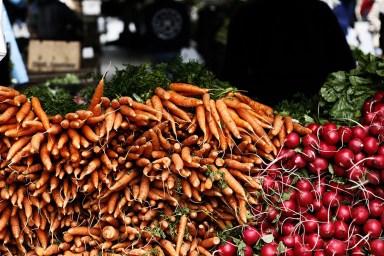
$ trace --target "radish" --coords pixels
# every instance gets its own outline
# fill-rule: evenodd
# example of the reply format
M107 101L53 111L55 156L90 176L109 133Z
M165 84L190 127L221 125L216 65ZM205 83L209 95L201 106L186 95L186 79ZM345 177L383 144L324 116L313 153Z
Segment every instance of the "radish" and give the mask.
M384 213L384 203L381 199L375 198L377 199L370 200L368 204L368 208L370 212L370 216L376 218L377 218L381 217Z
M324 242L322 238L316 233L309 233L305 238L306 243L308 244L311 250L319 250L323 248L324 244Z
M261 234L260 233L255 227L249 226L245 228L242 234L242 237L245 244L248 245L252 246L256 244L259 240L261 238Z
M237 253L237 248L234 244L232 240L233 239L228 239L225 243L221 243L218 247L218 250L217 250L220 256L235 256Z
M298 192L298 195L296 199L299 205L305 207L306 207L310 206L313 202L314 199L312 194L311 191L307 190L302 190Z
M334 235L333 233L334 238L342 240L344 240L348 239L348 226L345 222L340 220L336 220L334 223Z
M334 234L335 230L335 226L334 222L328 221L329 222L321 223L320 222L319 229L319 235L323 238L332 238Z
M321 136L324 142L325 141L327 144L332 145L333 145L339 142L340 138L339 133L337 129L335 129L333 130L327 131L322 133Z
M339 136L340 140L343 144L346 143L348 143L351 139L353 135L352 130L350 127L346 126L340 126L338 129Z
M384 240L380 239L374 239L369 242L370 252L373 256L384 256Z
M304 158L302 154L298 153L297 153L291 158L290 162L291 160L292 167L299 168L304 168L307 164L307 163ZM290 169L292 169L291 167Z
M380 184L381 180L380 174L379 171L372 169L366 172L366 176L365 177L369 184L374 185L376 186Z
M304 213L302 217L302 224L304 228L304 232L307 234L313 233L316 232L319 226L319 220L313 215L309 213Z
M349 180L356 181L360 181L363 177L365 172L363 167L362 169L360 166L356 165L357 166L353 166L347 170L346 171L346 176Z
M298 243L296 243L293 250L294 250L294 255L299 256L312 256L312 252L311 249L308 244Z
M384 169L384 155L380 155L382 154L378 155L375 155L373 156L372 165L374 168L380 169Z
M341 148L341 149L337 151L334 155L334 163L340 167L344 168L348 168L352 166L353 164L354 154L351 149L345 148Z
M326 256L343 256L347 255L347 243L343 241L341 241L337 239L330 239L325 245L325 249L324 251Z
M292 133L287 134L284 142L284 146L289 148L293 149L298 147L300 143L300 139L301 139L299 135L295 132L290 132Z
M336 146L332 144L328 144L328 143L324 141L320 141L319 143L319 147L318 154L323 157L328 159L333 157L335 153L337 150Z
M311 123L308 125L306 126L312 130L312 134L317 134L318 131L321 126L320 124L316 123Z
M351 209L351 215L352 219L355 223L356 224L360 225L365 223L368 219L369 217L369 213L368 209L364 206L360 205L361 206L356 206Z
M383 101L384 97L384 91L376 91L374 95L373 96L373 101L375 102L379 102Z
M348 148L355 154L356 154L362 151L364 146L362 139L355 137L351 139L348 144Z
M324 193L322 199L325 206L328 207L336 207L339 205L340 205L342 198L340 194L334 191L327 191L325 192Z
M337 219L343 221L348 222L351 218L351 206L349 205L339 205L337 209L335 214Z
M253 249L250 245L246 245L244 249L243 255L246 256L252 256L253 254Z
M363 145L363 149L368 155L372 155L376 153L378 149L379 145L379 142L377 138L372 136L366 136L362 141Z
M285 246L289 248L293 248L296 243L295 237L293 236L286 235L288 236L283 236L278 239L285 245Z
M314 148L310 146L311 147L304 147L302 150L303 159L307 162L313 162L315 159L317 155L317 150ZM383 151L383 156L384 154L384 149Z
M372 238L378 238L381 234L383 232L383 228L379 220L371 218L366 221L363 226L363 230L364 234L368 235Z
M363 104L363 108L362 106L363 112L364 114L368 112L372 112L373 110L373 106L375 102L374 103L373 99L370 99L366 100Z
M298 190L303 191L311 191L313 190L313 186L311 182L307 179L300 179L295 185Z
M356 126L351 128L353 135L353 137L356 137L361 139L361 140L365 138L368 134L368 132L365 127L361 126Z
M289 199L284 201L279 204L279 208L281 209L281 213L283 217L292 217L294 215L296 207L296 204L294 200L293 199Z
M281 226L281 234L284 236L288 236L293 234L295 230L296 226L291 222L284 222Z
M319 146L319 138L314 134L308 134L303 137L302 138L302 143L303 147L311 147L318 148Z
M309 163L308 165L308 169L313 173L317 175L319 175L325 172L328 168L328 161L324 157L318 156L317 156L314 161Z
M275 244L274 242L265 244L261 247L260 254L260 255L267 256L274 256L279 255L278 246L276 243Z

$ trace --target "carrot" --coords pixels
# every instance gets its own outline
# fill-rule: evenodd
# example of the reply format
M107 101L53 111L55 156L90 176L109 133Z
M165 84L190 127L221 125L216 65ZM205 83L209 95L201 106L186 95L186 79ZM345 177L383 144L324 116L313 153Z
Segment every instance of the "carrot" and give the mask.
M291 133L293 130L293 121L291 116L284 116L284 121L285 129L287 134Z
M40 132L39 132L35 134L34 134L31 139L31 147L30 152L33 154L39 152L40 148L41 145L45 138L45 137L44 133Z
M40 158L46 170L51 171L52 171L54 166L53 165L50 156L50 152L48 151L47 144L45 143L41 146L40 151Z
M62 128L60 124L52 124L50 128L47 131L47 133L54 135L61 134L62 130Z
M284 145L285 138L286 138L287 133L286 129L287 130L286 126L283 125L280 131L277 136L280 146L283 145ZM293 129L293 123L292 125L292 129L291 132ZM290 127L289 129L291 129Z
M131 97L127 96L123 96L118 99L118 100L120 104L121 105L125 105L132 106L133 99Z
M234 93L234 94L240 101L244 102L250 106L251 108L257 112L261 111L260 110L266 114L268 116L273 116L273 108L270 107L257 101L252 100L252 99L245 95L240 93Z
M104 90L104 77L102 77L99 82L91 99L90 103L88 107L88 110L92 111L94 113L95 106L101 103L101 97L103 96Z
M124 176L117 181L112 185L111 185L105 193L101 195L101 198L105 198L109 196L111 193L124 189L124 188L132 179L136 178L139 174L139 172L135 169L132 170L124 174Z
M79 178L80 180L84 178L85 176L90 174L98 169L101 165L101 159L96 157L91 160L81 173Z
M50 128L50 122L48 117L44 110L42 108L39 98L35 97L32 97L31 99L31 103L33 110L39 118L43 125L46 131L47 130Z
M170 93L170 97L169 101L170 101L176 105L178 106L185 107L195 107L199 105L203 105L203 104L202 100L195 98L191 97L187 97L180 94L174 91L168 91L169 95Z
M312 132L312 130L311 129L296 122L293 122L293 131L297 132L298 134L303 135L311 134Z
M102 230L98 228L93 227L81 226L74 226L76 227L71 227L67 230L68 234L72 235L73 236L85 236L89 235L96 236L100 236L102 232Z
M222 99L218 99L217 101L216 99L216 105L217 111L219 114L221 118L221 119L226 126L235 137L236 138L241 139L241 136L239 131L237 127L230 114L226 105Z
M280 131L282 127L284 124L283 116L281 115L276 115L273 122L273 125L269 132L269 137L272 138L277 135Z
M85 124L86 125L83 125L81 129L82 131L82 132L86 138L92 142L97 143L95 142L99 142L99 138L89 125ZM66 135L61 135L64 136ZM66 132L65 134L67 134Z
M10 219L11 231L13 235L16 239L20 237L21 233L21 229L19 221L19 219L18 215L14 215L10 217Z
M32 102L28 101L22 104L22 105L16 114L16 118L17 122L21 123L22 121L27 115L30 112L31 108L31 103Z
M223 160L225 161L224 162L226 167L236 169L247 173L252 169L254 165L250 163L246 163L240 162L234 159L227 158Z
M206 88L201 88L195 85L184 83L171 83L170 86L171 89L176 92L180 92L187 93L193 95L200 95L206 93L207 93L210 91Z
M93 116L93 112L89 111L90 110L79 109L78 111L77 109L75 113L77 114L78 118L82 120L86 120L88 118Z
M106 113L105 120L106 125L107 139L109 135L109 133L113 128L115 118L116 114L115 109L111 107L108 107L105 112Z
M144 176L141 177L140 188L139 194L137 198L138 202L142 203L142 202L146 200L148 196L150 184L150 179L149 177L144 175Z
M105 240L110 241L115 241L119 238L119 234L120 235L118 230L112 226L108 225L108 226L103 227L102 232L102 236Z
M126 105L121 105L119 109L119 112L123 114L125 116L130 117L134 117L136 116L136 112L130 107Z
M169 100L163 100L162 103L163 106L165 107L173 114L188 122L191 122L191 120L186 111L180 108L175 104Z
M247 104L240 101L236 98L232 97L226 97L222 99L229 109L230 108L235 108L233 109L241 108L251 110L253 109Z
M243 187L235 178L226 168L221 167L220 169L219 167L219 172L221 172L225 175L223 175L224 180L231 189L236 193L243 198L247 197L246 196L245 191Z
M203 140L204 142L207 141L208 133L207 128L207 124L205 112L205 109L203 105L198 105L200 106L196 106L196 118L200 128L202 131L204 135L204 139Z
M6 161L10 161L15 154L19 151L21 150L21 148L25 146L31 139L31 137L27 136L23 136L25 137L20 138L16 141L13 144L9 149L7 154Z
M182 243L183 243L185 233L187 225L188 218L187 215L182 215L180 218L178 229L178 231L176 239L176 245L175 250L176 254L174 255L179 255Z
M251 132L254 132L252 127L248 122L241 118L239 116L235 110L230 108L228 110L232 118L237 126L240 127L244 128Z
M214 237L210 237L205 239L201 241L199 245L205 248L211 248L218 245L221 241L219 237L215 236Z
M256 135L265 140L268 144L272 144L266 132L260 125L256 120L247 110L242 109L238 109L236 110L240 117L249 123L252 127Z
M80 136L79 132L75 129L71 128L68 128L67 131L68 135L71 140L71 143L75 148L80 149L81 146L80 141Z
M156 113L156 119L160 121L162 117L162 109L163 107L162 102L160 97L156 95L153 95L151 98L151 102L153 107L156 111L157 115Z
M10 106L1 114L0 115L0 123L3 124L4 124L14 116L18 113L19 109L18 107L14 106Z
M123 122L123 116L121 112L116 112L114 121L113 125L113 129L117 131L121 126Z
M59 244L53 244L49 245L44 251L43 254L45 256L55 255L59 254L59 253L61 250L59 246Z

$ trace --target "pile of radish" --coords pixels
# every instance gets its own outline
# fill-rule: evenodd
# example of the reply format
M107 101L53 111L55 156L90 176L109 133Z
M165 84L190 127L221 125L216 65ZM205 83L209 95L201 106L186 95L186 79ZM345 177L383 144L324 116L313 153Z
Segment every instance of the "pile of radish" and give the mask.
M312 130L312 134L300 135L294 132L287 135L284 144L275 160L265 164L258 176L262 181L263 191L259 197L260 204L253 208L252 224L235 232L239 240L230 239L218 248L218 254L224 256L242 255L247 256L255 255L267 256L271 255L320 256L365 255L379 256L384 254L384 146L382 142L384 137L384 92L377 92L374 97L365 103L361 120L354 126L339 125L332 122L321 124L313 123L307 126Z

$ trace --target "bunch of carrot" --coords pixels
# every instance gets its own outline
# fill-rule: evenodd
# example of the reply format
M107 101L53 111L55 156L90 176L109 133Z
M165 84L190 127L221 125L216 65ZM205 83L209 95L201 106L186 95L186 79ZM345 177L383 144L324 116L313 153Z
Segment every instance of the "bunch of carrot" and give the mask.
M14 89L0 86L0 229L0 255L101 255L156 255L210 255L220 241L217 231L249 223L247 217L252 207L258 203L257 195L261 185L257 175L262 165L274 159L287 134L293 131L303 134L311 132L287 116L274 115L272 108L259 103L240 93L229 93L226 97L215 100L211 99L209 90L189 84L172 83L169 90L157 87L154 96L145 103L139 103L127 95L114 100L103 97L104 80L101 80L87 109L61 115L48 116L42 108L39 99L35 97L29 98Z

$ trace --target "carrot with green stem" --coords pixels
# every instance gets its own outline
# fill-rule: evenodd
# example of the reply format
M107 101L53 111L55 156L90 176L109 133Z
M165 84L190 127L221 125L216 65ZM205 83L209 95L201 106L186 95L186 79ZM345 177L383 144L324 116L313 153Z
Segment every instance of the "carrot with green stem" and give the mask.
M93 116L96 116L95 109L96 105L102 104L101 103L101 97L103 97L105 82L104 78L107 72L108 71L106 71L102 77L99 82L91 99L90 103L88 107L88 110L92 111L95 115ZM107 70L110 68L111 62L110 64Z

